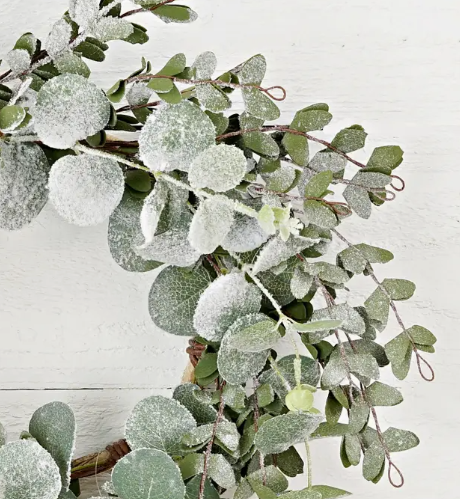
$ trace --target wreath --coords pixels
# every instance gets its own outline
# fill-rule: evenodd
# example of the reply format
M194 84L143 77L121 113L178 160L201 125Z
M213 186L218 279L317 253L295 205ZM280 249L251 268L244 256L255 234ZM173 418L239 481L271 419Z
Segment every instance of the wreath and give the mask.
M327 141L322 131L333 119L327 104L319 103L298 110L289 125L273 124L281 115L276 103L287 97L284 88L263 86L267 60L260 54L216 77L216 56L205 51L189 66L185 54L176 54L160 69L142 57L141 66L104 91L91 82L86 60L103 61L111 39L141 45L149 39L144 27L130 21L136 13L148 11L165 23L188 23L197 17L193 10L172 0L134 0L134 9L122 13L121 0L70 0L69 10L53 26L44 44L31 33L24 33L3 60L10 68L0 76L0 229L19 230L34 220L48 201L68 223L87 227L108 220L108 245L114 261L128 272L148 272L159 267L147 300L153 324L171 334L191 337L188 350L192 368L170 398L151 396L137 403L126 422L124 438L101 452L72 461L76 434L75 418L70 406L56 401L38 409L18 441L6 443L5 431L0 427L0 495L5 499L71 499L78 496L78 478L113 468L110 481L104 486L105 494L123 499L218 499L225 491L234 490L233 499L249 499L254 493L261 499L332 499L350 495L335 485L315 483L309 441L338 436L340 458L345 468L362 464L363 479L376 483L386 474L396 488L405 482L393 454L415 447L420 442L413 432L392 427L382 429L377 408L402 403L401 391L379 380L381 369L389 366L397 380L405 379L414 360L423 378L431 382L435 374L423 355L434 352L435 336L421 325L405 325L395 303L412 297L416 285L402 278L379 279L373 267L393 260L391 251L346 238L337 227L353 215L368 220L373 209L388 205L404 187L404 180L393 172L403 162L403 150L394 144L375 148L365 164L350 155L364 147L367 135L362 126L352 124ZM369 276L376 288L360 306L350 305L350 281L357 275ZM391 312L397 320L393 339L383 346L378 340ZM307 479L303 490L289 490L288 478L305 472ZM233 92L243 95L244 111L231 113ZM305 458L299 452L298 443L305 447Z

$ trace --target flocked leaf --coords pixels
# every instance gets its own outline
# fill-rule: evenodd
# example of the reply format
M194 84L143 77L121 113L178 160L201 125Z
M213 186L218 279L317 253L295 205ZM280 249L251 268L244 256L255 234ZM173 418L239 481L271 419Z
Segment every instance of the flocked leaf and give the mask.
M383 433L383 437L388 448L389 452L399 452L411 449L415 447L419 444L419 440L417 436L413 433L409 431L405 430L401 430L396 428L390 427Z
M198 399L194 394L201 391L200 387L191 383L183 383L185 384L178 385L174 391L173 398L179 402L191 412L198 424L202 424L211 423L215 421L217 414L216 409L210 405ZM230 403L226 402L226 404L231 405Z
M401 393L395 388L377 381L367 387L366 392L368 399L369 403L374 406L392 406L400 404L403 400Z
M235 330L228 341L228 346L243 352L260 352L274 346L281 337L278 331L276 322L265 315L260 314L251 314L244 317L245 320L240 319L245 325L240 328Z
M387 263L393 259L393 255L390 251L362 243L360 244L354 245L342 251L337 255L338 263L345 269L356 274L363 272L366 267L367 263Z
M125 437L132 449L140 449L145 447L160 450L172 455L181 454L181 442L184 435L196 427L196 423L192 415L187 409L174 399L170 399L160 396L152 396L142 400L136 405L127 421L125 431Z

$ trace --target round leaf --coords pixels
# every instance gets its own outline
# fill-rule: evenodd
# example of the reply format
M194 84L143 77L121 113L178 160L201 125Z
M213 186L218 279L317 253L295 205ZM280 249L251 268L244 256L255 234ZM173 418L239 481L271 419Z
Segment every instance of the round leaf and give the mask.
M155 499L159 498L178 499L183 499L185 494L185 488L179 468L167 454L158 450L144 448L133 451L118 462L114 468L112 474L112 482L117 495L126 499Z
M122 171L114 160L84 154L77 156L65 156L54 163L50 175L49 183L50 199L58 213L69 222L81 226L90 226L100 223L109 217L122 199L124 188L124 179Z
M140 155L143 162L153 170L166 171L177 169L188 171L191 164L198 155L206 149L215 143L215 128L209 117L197 106L189 101L183 101L179 104L165 107L150 116L142 130L139 140L140 148Z
M34 112L35 129L39 137L46 145L58 149L66 149L74 146L75 142L95 134L104 128L110 119L110 104L104 93L95 85L82 76L74 74L64 74L51 79L45 83L38 93L36 105Z
M187 409L174 399L170 399L160 396L151 396L141 401L136 405L127 421L125 431L125 437L132 449L148 448L160 450L172 455L179 455L182 453L181 446L182 437L196 427L196 423L192 415Z
M278 331L276 322L265 315L260 314L251 314L243 317L240 322L242 328L236 329L228 341L229 347L244 352L260 352L274 346L281 337Z

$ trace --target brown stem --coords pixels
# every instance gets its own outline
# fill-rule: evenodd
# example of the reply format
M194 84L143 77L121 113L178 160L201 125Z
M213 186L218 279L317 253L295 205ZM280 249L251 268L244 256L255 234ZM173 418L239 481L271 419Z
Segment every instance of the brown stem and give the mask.
M366 269L371 278L377 285L385 295L389 301L390 306L401 329L407 336L411 343L412 348L416 357L417 365L420 376L426 381L430 382L435 379L435 374L432 367L420 353L414 340L410 333L408 333L394 301L391 296L376 276L370 263L361 251L336 230L332 228L332 231L339 239L357 252L360 256L366 260ZM422 362L426 365L429 370L429 376L426 376L422 368Z
M227 382L223 381L220 386L220 391L219 408L216 419L215 424L214 422L211 438L206 448L204 456L203 472L200 483L199 491L199 495L198 499L203 499L204 495L204 491L208 469L209 461L211 455L212 449L218 426L222 418L225 405L223 397L223 389L226 383Z

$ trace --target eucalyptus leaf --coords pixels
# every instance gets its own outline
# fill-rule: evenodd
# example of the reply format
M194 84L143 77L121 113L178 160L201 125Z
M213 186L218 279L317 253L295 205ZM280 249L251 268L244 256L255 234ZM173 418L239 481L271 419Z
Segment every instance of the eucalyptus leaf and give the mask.
M276 322L271 319L267 316L263 314L251 314L244 317L248 320L240 319L241 323L251 324L240 329L236 329L229 339L228 344L229 347L243 352L260 352L273 347L281 337L278 331Z
M190 383L183 383L175 388L173 395L173 398L179 402L183 406L188 409L198 424L203 424L212 423L216 420L217 414L216 410L212 405L205 403L194 396L194 393L201 392L200 386Z

